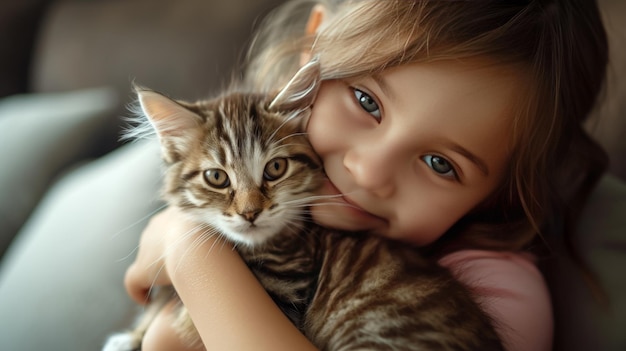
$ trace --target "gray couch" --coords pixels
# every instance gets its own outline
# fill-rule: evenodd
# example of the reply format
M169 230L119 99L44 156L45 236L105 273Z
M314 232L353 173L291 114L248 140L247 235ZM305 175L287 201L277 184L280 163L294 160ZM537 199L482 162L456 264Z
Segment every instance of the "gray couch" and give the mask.
M108 332L125 326L136 309L121 286L124 272L133 257L136 244L147 217L162 205L158 200L159 160L153 144L119 145L120 117L131 100L130 85L134 81L177 97L194 98L206 96L220 89L237 66L256 20L282 0L247 1L192 0L178 1L154 0L28 0L0 4L0 129L0 329L0 350L97 350ZM556 323L555 350L626 350L626 280L622 271L626 265L626 24L626 2L619 0L600 0L612 47L608 87L605 98L587 127L611 154L611 171L601 180L581 218L576 241L611 298L608 305L597 303L572 261L558 252L545 266L554 297Z

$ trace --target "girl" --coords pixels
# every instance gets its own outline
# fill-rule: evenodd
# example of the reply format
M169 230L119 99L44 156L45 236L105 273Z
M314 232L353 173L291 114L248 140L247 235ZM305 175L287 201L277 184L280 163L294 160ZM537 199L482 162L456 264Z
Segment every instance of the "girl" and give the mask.
M581 127L603 83L607 57L607 43L596 4L592 0L500 1L383 1L368 0L319 3L290 2L270 20L252 49L247 78L256 89L271 90L291 76L297 67L315 54L321 62L322 84L306 128L312 145L323 161L328 180L321 194L340 195L335 202L352 206L313 206L313 219L329 227L350 230L365 230L413 245L430 247L432 255L477 293L479 301L496 322L498 331L509 350L550 350L552 338L551 304L546 285L534 262L554 236L569 229L588 192L606 165L605 153L587 137ZM194 223L187 223L174 207L156 216L144 233L137 259L127 272L126 287L137 302L144 302L150 285L174 284L189 311L208 349L302 350L314 348L284 317L232 249L210 251L212 240L194 240L201 232L180 242L180 233L194 231ZM147 334L144 349L183 349L169 327L167 309Z

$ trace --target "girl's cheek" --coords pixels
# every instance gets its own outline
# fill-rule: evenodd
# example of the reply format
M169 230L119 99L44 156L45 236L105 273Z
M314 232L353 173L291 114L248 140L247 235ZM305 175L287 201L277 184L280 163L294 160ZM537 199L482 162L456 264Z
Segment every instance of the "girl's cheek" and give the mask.
M320 121L320 117L316 114L315 109L309 118L306 129L310 142L314 150L318 155L322 156L325 149L325 145L329 143L328 137L324 137L324 129L322 125L322 121Z
M341 84L333 81L329 82L322 82L316 99L306 125L306 129L311 143L314 149L321 157L323 153L336 149L341 142L342 134L346 128L341 123L341 119L337 117L344 115L344 107L341 101Z

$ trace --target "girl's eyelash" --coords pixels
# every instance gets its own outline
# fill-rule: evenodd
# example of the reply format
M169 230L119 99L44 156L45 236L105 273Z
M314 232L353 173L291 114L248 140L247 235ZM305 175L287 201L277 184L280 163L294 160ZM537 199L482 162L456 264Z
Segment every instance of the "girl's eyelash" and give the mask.
M361 89L351 86L350 88L355 97L356 101L364 111L371 115L379 122L380 122L382 116L381 114L380 105L374 97L370 94Z

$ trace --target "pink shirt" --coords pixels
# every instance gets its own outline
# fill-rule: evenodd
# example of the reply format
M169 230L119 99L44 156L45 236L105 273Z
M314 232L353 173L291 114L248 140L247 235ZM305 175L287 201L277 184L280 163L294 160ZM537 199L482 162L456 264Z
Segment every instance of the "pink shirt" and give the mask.
M547 351L552 349L553 321L551 302L549 292L542 275L534 264L532 256L518 253L475 250L462 250L445 256L438 262L442 265L449 268L457 278L474 290L486 312L495 320L497 329L508 351Z

